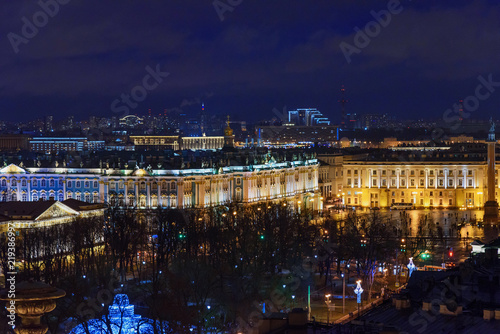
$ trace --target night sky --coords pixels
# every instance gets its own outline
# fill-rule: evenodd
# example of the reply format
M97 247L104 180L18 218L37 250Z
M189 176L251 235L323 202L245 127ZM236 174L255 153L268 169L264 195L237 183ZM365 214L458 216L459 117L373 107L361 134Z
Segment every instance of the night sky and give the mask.
M232 115L234 119L254 121L274 117L273 109L315 107L336 122L340 119L339 92L342 83L347 88L348 111L360 113L388 113L399 118L442 118L443 112L459 99L475 94L479 75L500 82L500 4L496 1L401 1L386 27L371 25L379 31L347 61L340 47L342 41L355 47L355 27L362 29L374 18L371 11L387 10L391 1L219 0L221 14L217 12L212 1L146 1L126 1L60 0L59 11L52 17L40 15L41 7L37 0L2 1L0 64L0 119L13 121L51 115L58 119L71 115L81 120L91 115L120 116L120 95L147 92L129 112L145 115L150 107L156 115L164 110L196 113L204 100L207 113ZM500 108L500 83L490 95L470 117L484 119L497 115ZM148 68L170 73L158 83L150 76L146 83L152 90L145 90L143 82ZM23 36L23 17L33 24L34 14L40 26L36 32ZM41 0L50 4L56 0Z

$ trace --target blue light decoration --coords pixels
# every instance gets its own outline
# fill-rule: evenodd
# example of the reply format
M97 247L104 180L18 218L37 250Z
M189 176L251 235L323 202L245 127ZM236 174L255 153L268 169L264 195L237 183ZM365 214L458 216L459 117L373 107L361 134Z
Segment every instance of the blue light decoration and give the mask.
M409 277L411 277L412 273L418 268L414 265L413 260L413 259L411 256L409 259L409 264L407 265L409 272Z
M129 303L128 295L124 294L118 294L114 297L113 304L109 306L109 316L103 316L102 319L93 319L86 322L75 327L69 334L135 334L171 333L166 323L156 323L152 320L147 318L143 318L139 315L134 315L134 306Z
M354 292L357 296L357 303L360 304L361 302L361 296L364 290L362 289L361 284L361 280L359 280L355 283L357 283L357 287L355 288Z

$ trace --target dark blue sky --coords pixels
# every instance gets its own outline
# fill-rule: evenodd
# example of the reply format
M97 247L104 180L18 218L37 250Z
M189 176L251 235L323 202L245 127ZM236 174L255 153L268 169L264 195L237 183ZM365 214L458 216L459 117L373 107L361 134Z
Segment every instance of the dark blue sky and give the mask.
M145 114L150 107L153 112L183 110L189 113L199 110L199 101L204 101L207 113L230 114L237 119L255 120L274 117L273 109L316 107L336 122L340 117L339 90L342 83L346 86L349 112L388 113L399 118L442 118L443 113L458 100L474 94L481 75L500 82L500 4L496 1L400 1L400 13L391 15L391 22L380 30L348 63L339 46L343 42L354 45L355 27L361 28L374 19L370 11L386 10L390 1L329 1L278 0L274 1L222 0L218 3L238 4L220 18L211 1L190 0L176 1L122 1L64 0L58 12L45 23L38 1L19 0L2 3L0 63L0 120L24 120L50 114L57 119L73 114L77 119L95 115L111 116L121 114L113 112L111 105L121 94L140 93L147 66L171 73L134 108L129 108L131 113ZM472 118L487 118L498 115L500 104L500 87L473 112ZM23 16L33 23L33 15L40 20L38 32L29 38L23 36ZM27 39L13 47L13 34ZM126 105L121 101L114 107ZM41 0L50 3L56 0Z

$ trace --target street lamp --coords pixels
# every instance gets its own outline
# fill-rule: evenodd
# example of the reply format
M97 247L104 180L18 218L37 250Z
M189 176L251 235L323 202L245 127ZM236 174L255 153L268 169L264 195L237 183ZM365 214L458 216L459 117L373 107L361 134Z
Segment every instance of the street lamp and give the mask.
M343 315L345 312L345 277L344 273L341 273L341 276L343 280Z
M364 290L362 289L361 284L361 280L358 280L357 282L356 280L357 286L354 291L354 292L357 296L358 312L358 317L360 316L360 312L361 296Z

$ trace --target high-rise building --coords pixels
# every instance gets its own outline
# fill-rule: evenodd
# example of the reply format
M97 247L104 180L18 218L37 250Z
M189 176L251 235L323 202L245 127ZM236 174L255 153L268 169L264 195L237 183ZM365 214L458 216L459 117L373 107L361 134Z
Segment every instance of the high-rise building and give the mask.
M301 108L296 110L288 111L288 120L289 124L300 125L305 126L326 125L330 125L330 121L320 111L315 108Z

